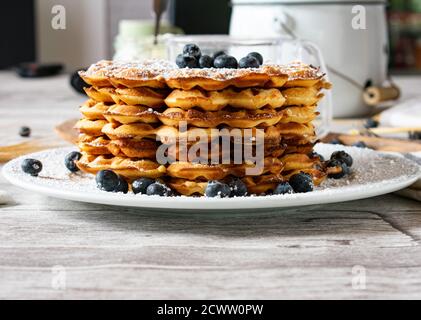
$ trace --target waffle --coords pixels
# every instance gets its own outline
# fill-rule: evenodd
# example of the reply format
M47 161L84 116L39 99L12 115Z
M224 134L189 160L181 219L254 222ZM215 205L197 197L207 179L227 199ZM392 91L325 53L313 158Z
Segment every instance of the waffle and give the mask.
M101 127L101 133L107 135L110 139L131 138L138 139L149 138L153 138L157 137L161 142L166 143L177 141L183 139L190 141L194 138L198 137L200 139L208 139L212 136L212 132L210 128L205 129L201 128L191 128L186 131L181 132L175 127L163 125L159 126L154 126L150 124L141 123L137 123L121 125L116 123L108 123ZM274 126L260 129L264 131L264 142L270 144L274 144L280 141L284 137L287 139L291 139L295 137L299 137L303 139L314 140L315 136L313 124L285 123L286 124L281 123ZM232 138L243 138L245 135L244 130L239 129L232 132ZM256 136L255 131L254 127L252 136ZM87 122L87 120L82 120L78 122Z
M213 128L223 124L235 128L251 128L259 126L264 127L272 126L280 122L286 123L290 122L301 123L307 123L312 121L317 115L315 110L315 106L308 106L306 107L291 107L278 111L268 108L253 110L204 112L192 109L187 111L179 108L169 108L158 115L159 120L165 125L172 126L178 126L181 121L185 121L189 125L207 128Z
M281 91L277 89L257 89L259 88L246 89L239 91L231 88L220 91L206 91L197 89L189 90L174 90L165 98L165 103L168 107L175 108L175 107L187 110L197 107L205 111L219 111L229 105L230 107L250 110L254 110L262 108L266 106L272 108L282 107L285 103L285 99L282 95Z
M92 136L85 134L81 134L78 139L77 143L80 150L88 154L95 155L105 155L110 154L110 151L108 147L110 141L107 137L101 136Z
M293 171L287 175L277 174L266 174L258 176L249 176L241 178L247 187L248 193L250 195L257 194L255 195L268 194L274 191L278 184L283 181L288 181L289 177L300 172L304 172L310 174L312 177L315 185L320 185L326 177L326 175L323 171L315 169L306 169L299 171ZM176 178L171 178L168 182L169 186L180 194L185 196L200 195L204 195L208 182L206 181L199 181Z
M123 157L119 157L99 155L100 156L83 153L81 158L76 163L77 165L82 171L94 174L101 170L109 169L129 180L133 180L142 177L153 178L153 179L161 177L166 174L166 167L152 160L139 159L140 160Z
M115 90L116 89L108 87L98 88L98 89L94 87L87 87L89 88L84 88L84 90L87 96L91 99L98 102L111 103L115 102L114 101L111 95Z
M210 91L221 90L231 86L239 88L260 87L276 88L277 87L310 87L317 84L324 76L317 68L297 62L285 66L279 65L264 65L260 68L232 69L192 69L188 68L180 69L174 64L168 61L154 60L150 60L132 63L103 60L93 65L86 71L81 71L80 75L86 83L96 87L119 87L123 86L129 88L144 87L159 88L168 87L174 89L179 89L188 90L198 87Z
M135 88L114 88L104 87L102 88L90 87L84 89L86 93L92 100L100 102L109 103L115 103L117 104L122 103L130 105L139 105L146 106L151 108L155 108L160 107L164 104L164 100L166 96L165 92L161 90L154 90L150 88L145 87Z
M279 174L266 174L259 176L251 176L242 178L242 181L247 185L248 194L260 194L269 192L274 190L279 183L285 179ZM179 193L183 195L189 196L196 195L204 195L208 182L204 181L194 181L178 178L171 178L168 183L170 187L177 191Z
M85 102L79 109L86 119L91 120L105 120L104 114L106 113L109 107L108 105L107 105L103 102L97 102L94 100L90 99Z
M167 175L176 178L181 178L189 180L203 179L210 180L220 180L231 175L238 177L244 177L246 174L246 169L255 167L255 164L241 163L243 164L218 164L218 165L184 162L172 162L167 168ZM282 171L283 165L279 159L271 157L266 157L264 160L264 165L261 171L253 175L260 175L268 172L273 173L278 173Z
M99 136L103 135L102 131L103 127L107 125L109 123L105 120L95 120L81 119L76 123L75 128L79 130L80 133L86 134L92 136Z
M80 150L88 154L95 155L112 155L121 157L138 158L156 159L156 152L159 146L157 141L150 139L143 139L139 140L133 139L117 139L111 140L104 136L99 137L82 134L78 140L78 146ZM184 145L178 143L170 145L165 145L168 158L173 161L180 160L181 154L188 156L188 160L194 162L200 162L209 161L212 159L223 159L223 149L217 142L213 143L206 143L206 147L199 143L195 143L191 142ZM306 153L311 152L312 144L303 145L303 147L298 146L288 146L285 144L280 143L272 145L264 144L264 157L279 157L286 152L290 152L294 148L294 153ZM232 143L229 150L232 151L235 147ZM252 147L251 152L255 154L255 147Z
M144 106L140 106L126 105L117 104L110 106L104 114L105 119L111 122L118 122L123 124L127 124L136 122L149 123L155 123L159 122L157 115L152 109Z

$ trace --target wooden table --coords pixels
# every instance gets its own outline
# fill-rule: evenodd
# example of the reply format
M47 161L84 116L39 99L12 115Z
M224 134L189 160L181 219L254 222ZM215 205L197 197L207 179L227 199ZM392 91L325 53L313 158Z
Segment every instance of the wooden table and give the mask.
M14 203L0 206L0 298L107 298L177 299L204 298L291 299L300 298L421 298L421 203L392 195L345 203L260 212L212 213L180 213L174 214L73 202L44 197L12 186L0 178L0 189L6 190L14 197ZM0 135L2 144L15 140L20 126L26 124L32 128L34 136L52 136L54 124L78 115L77 105L84 99L70 90L67 77L63 76L40 80L20 80L7 71L0 74Z

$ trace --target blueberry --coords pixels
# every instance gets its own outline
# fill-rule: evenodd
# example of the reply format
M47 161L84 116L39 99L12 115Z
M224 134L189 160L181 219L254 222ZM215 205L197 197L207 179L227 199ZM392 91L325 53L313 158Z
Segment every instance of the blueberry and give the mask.
M147 187L146 192L147 195L151 195L168 196L172 194L171 189L169 188L165 185L159 182L154 182Z
M201 51L199 47L195 44L186 44L183 49L183 54L187 56L190 56L196 58L198 61L201 56Z
M135 194L139 194L138 193L142 194L146 194L147 187L156 181L152 180L154 179L146 178L140 178L132 182L132 189Z
M205 196L208 197L229 197L231 192L230 188L227 184L214 180L208 182L205 192Z
M413 132L409 132L409 136L408 136L410 140L421 140L421 133L420 131L417 131Z
M349 154L344 151L337 151L333 152L330 159L333 160L338 160L343 162L349 167L351 167L353 163L353 159Z
M238 196L236 197L245 196L247 193L247 187L244 182L237 178L232 178L228 183L229 188L230 186L231 192L230 196Z
M367 148L367 146L363 141L359 141L355 143L352 145L352 146L360 148Z
M225 55L226 55L226 52L221 50L222 51L218 51L214 53L212 57L214 58L212 59L216 59L218 56Z
M217 68L231 68L236 69L238 66L237 60L232 56L226 55L221 55L214 59L214 67Z
M255 57L251 56L247 56L240 59L239 64L239 68L259 68L260 65L258 60Z
M342 142L338 139L333 139L328 143L335 145L342 145Z
M120 183L120 179L118 175L111 170L100 170L96 175L96 183L98 188L105 191L110 192L115 192L118 188Z
M21 127L19 131L19 135L22 137L29 137L31 133L31 129L29 127L25 126Z
M278 184L273 193L274 194L292 194L294 191L291 185L287 182L282 182Z
M325 161L324 157L320 154L316 152L314 152L314 151L310 153L309 156L311 158L315 158L315 157L319 158L319 160L323 162L324 161Z
M332 159L334 160L329 160L328 164L327 162L327 167L333 167L338 168L341 170L339 172L335 173L329 173L328 176L330 178L337 179L341 178L350 173L350 170L346 163L342 161L337 159Z
M263 58L261 54L257 52L252 52L247 55L249 57L254 57L259 63L259 65L262 65L263 63Z
M129 188L128 185L127 181L122 177L120 176L118 176L119 179L118 184L115 189L114 192L122 192L126 194L127 193Z
M379 122L371 118L370 118L365 122L364 127L368 129L370 128L374 128L378 127L379 123Z
M295 193L303 193L312 191L314 186L311 176L309 174L302 172L299 173L294 175L290 177L289 182Z
M91 86L85 82L79 75L79 71L75 71L77 72L72 73L70 77L70 84L73 89L77 92L83 94L85 94L84 88L87 87Z
M176 63L179 68L197 68L198 66L198 62L196 58L192 56L188 56L181 54L179 54L176 59Z
M73 172L77 172L79 169L76 164L75 162L81 158L81 153L76 151L75 151L68 153L65 157L65 165L69 171Z
M33 176L38 176L38 175L41 171L43 167L41 162L40 161L35 159L27 158L28 159L24 159L21 164L22 171Z
M212 68L213 66L213 58L207 55L202 55L199 60L199 64L200 68Z

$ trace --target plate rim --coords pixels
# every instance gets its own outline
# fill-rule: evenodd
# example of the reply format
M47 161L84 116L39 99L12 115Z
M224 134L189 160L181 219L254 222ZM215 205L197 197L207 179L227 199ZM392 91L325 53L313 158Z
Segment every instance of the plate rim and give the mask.
M6 163L2 169L2 175L11 184L46 196L55 198L88 203L129 207L143 209L180 210L213 211L228 210L289 208L302 206L335 203L369 198L397 191L411 185L421 177L421 167L411 160L395 154L381 153L390 157L411 162L418 167L418 171L402 180L402 176L369 184L370 188L365 188L364 193L356 189L361 188L361 184L340 187L336 189L331 189L329 194L324 193L325 190L316 190L310 193L294 194L292 198L288 199L289 195L277 195L242 197L224 198L189 197L185 196L165 198L171 201L162 201L163 197L146 195L126 196L118 193L100 192L95 194L58 189L43 185L35 184L15 177L9 169L22 158L34 156L42 153L70 149L72 147L62 147L37 152L18 157Z

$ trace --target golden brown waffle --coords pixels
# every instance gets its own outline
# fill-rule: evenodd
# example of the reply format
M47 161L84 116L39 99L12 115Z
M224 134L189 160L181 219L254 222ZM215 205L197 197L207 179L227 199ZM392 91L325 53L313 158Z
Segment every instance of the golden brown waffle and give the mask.
M173 126L178 126L181 121L185 121L188 125L207 128L214 128L222 124L235 128L253 128L258 126L263 127L273 126L279 122L286 123L290 122L301 123L308 123L315 119L317 115L315 106L309 106L305 107L289 107L279 111L267 108L256 110L226 111L219 111L211 112L192 109L187 111L179 108L169 108L157 115L159 119L164 125Z
M141 106L115 104L115 105L110 106L104 114L104 117L110 122L118 122L123 124L127 124L136 122L149 123L155 123L159 122L157 115L152 108Z
M85 102L79 109L86 119L91 120L103 120L105 119L104 115L108 109L110 107L102 102L97 102L91 99Z
M156 141L149 139L136 140L132 139L124 139L110 140L106 137L102 136L98 137L89 136L84 134L79 136L78 143L79 149L87 154L96 155L112 155L120 157L139 158L155 159L158 146Z
M145 87L135 88L114 88L104 87L100 88L90 87L84 89L87 95L93 100L98 102L113 103L117 104L122 103L130 105L139 105L146 106L151 108L155 108L163 106L166 93L161 90L153 89Z
M312 168L310 169L299 170L291 172L287 175L277 174L266 174L259 176L248 176L241 179L246 185L249 195L256 195L267 194L273 192L279 183L283 181L287 181L291 176L300 172L304 172L310 174L312 177L315 185L320 185L322 181L326 178L326 174L323 171ZM204 195L208 182L206 181L194 181L178 178L171 178L168 182L169 186L180 194L185 196L200 195Z
M198 107L206 111L219 111L228 105L234 108L253 110L259 109L265 107L277 108L283 106L285 102L285 99L279 89L264 89L250 88L239 91L231 88L220 91L206 91L197 89L189 90L174 90L169 94L165 100L165 104L169 107L175 107L187 110Z
M294 87L282 90L282 93L285 99L285 106L293 106L293 105L297 106L316 105L320 99L325 95L319 91L316 87Z
M84 134L80 134L78 138L78 146L81 151L92 155L103 155L110 154L110 151L108 147L110 142L110 141L107 137L101 136L92 136Z
M137 139L150 138L155 139L156 136L162 143L168 143L184 139L187 141L192 141L197 137L202 140L212 138L212 129L208 128L191 128L181 133L177 128L170 126L155 126L144 123L137 123L121 125L116 123L106 123L102 129L102 133L107 135L111 139L132 138ZM277 144L283 136L287 139L304 139L312 141L315 137L314 128L313 124L287 123L280 123L275 126L260 129L264 132L264 142L268 144ZM229 132L233 138L243 138L245 134L243 129L234 130ZM252 128L252 136L256 136L256 128ZM85 122L88 120L80 120Z
M171 159L177 160L181 160L181 158L190 162L210 162L213 160L218 159L221 163L224 158L224 151L225 151L219 142L206 143L206 146L199 142L197 143L179 144L165 145L168 151L167 154ZM289 148L284 144L279 143L277 144L264 144L263 149L264 157L280 157ZM235 149L242 151L244 150L242 145L236 145L232 142L228 148L228 156L233 161ZM308 148L303 145L302 147L298 146L294 147L296 152L308 152ZM254 155L256 152L256 146L251 146L250 153Z
M77 161L77 165L82 171L94 174L101 170L109 169L129 180L133 180L142 177L153 178L153 179L161 177L166 174L166 167L152 160L147 160L143 159L139 160L122 157L106 156L101 155L99 156L83 153L81 159Z
M181 178L189 180L203 179L210 180L220 180L230 175L238 177L244 177L246 174L246 169L255 167L255 164L248 164L244 163L240 164L220 164L216 165L186 162L173 162L167 168L167 175L176 178ZM267 173L278 173L282 171L283 167L283 163L277 158L268 157L264 159L264 165L261 171L253 175L259 175Z
M98 87L105 87L109 86L134 88L135 87L144 87L161 88L167 86L174 89L178 89L189 90L196 87L211 91L224 89L230 86L241 88L256 87L267 87L272 88L276 87L289 86L307 87L315 85L323 76L319 69L312 66L296 62L286 65L264 65L260 68L232 69L194 69L186 68L180 69L174 64L168 61L154 60L149 60L141 62L129 63L103 60L93 65L86 71L80 72L81 77L89 84Z
M81 134L82 133L92 136L99 136L103 135L102 130L104 126L108 124L109 123L105 120L95 120L81 119L76 123L75 128L79 130Z

